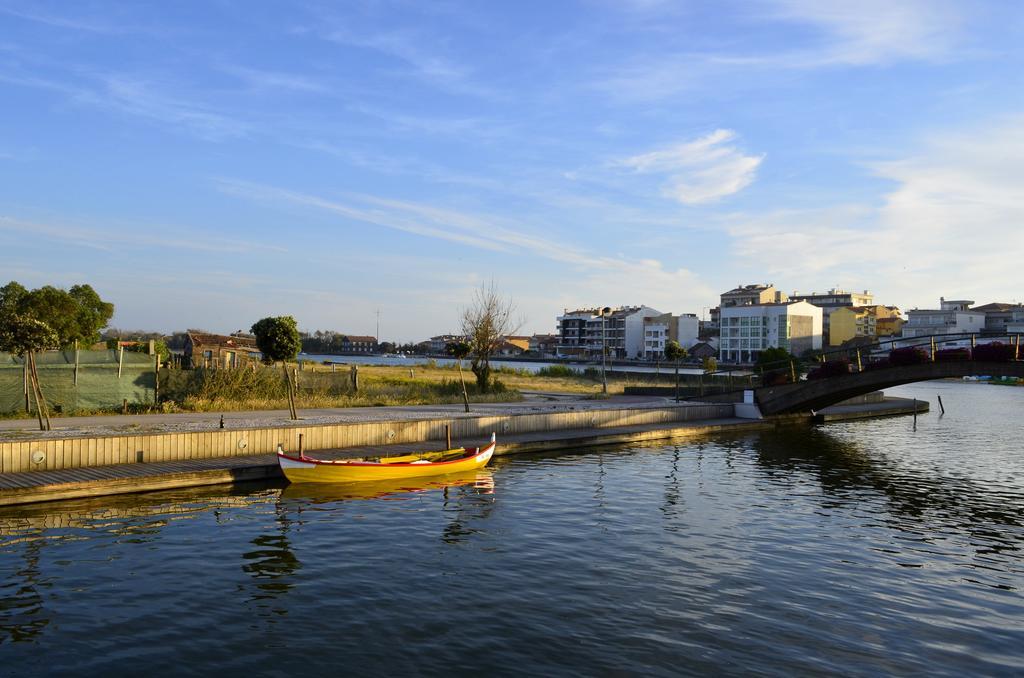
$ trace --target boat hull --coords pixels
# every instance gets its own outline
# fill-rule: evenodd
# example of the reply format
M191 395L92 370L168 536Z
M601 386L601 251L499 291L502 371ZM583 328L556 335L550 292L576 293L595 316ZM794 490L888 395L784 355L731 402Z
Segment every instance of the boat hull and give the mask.
M293 483L306 482L329 483L390 480L450 474L479 469L485 466L493 455L496 445L493 441L485 447L467 451L467 456L452 461L423 463L380 463L360 461L327 461L294 457L278 451L278 460L282 471L288 480Z

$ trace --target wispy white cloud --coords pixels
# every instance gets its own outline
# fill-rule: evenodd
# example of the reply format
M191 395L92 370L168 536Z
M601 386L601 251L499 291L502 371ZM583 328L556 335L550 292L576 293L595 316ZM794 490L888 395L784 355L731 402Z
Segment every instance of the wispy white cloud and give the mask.
M740 191L752 183L764 156L745 155L730 143L736 139L736 134L733 130L719 129L703 137L625 159L617 164L641 174L653 174L666 175L668 179L662 188L663 195L688 205L712 202Z
M144 232L138 230L101 228L62 223L46 223L34 220L30 221L8 216L0 216L0 232L29 234L36 238L65 243L72 243L78 246L104 251L115 251L127 249L172 249L215 253L234 254L257 252L287 252L286 248L275 245L266 245L249 241L216 237L187 228L176 227L177 237L159 236L156 232L170 230L165 228Z
M880 0L865 0L858 2L823 2L819 0L764 0L742 4L737 16L746 17L758 30L775 31L784 25L792 45L775 51L714 48L679 50L670 43L663 48L632 56L626 62L615 65L593 83L592 87L628 101L647 101L665 99L685 92L700 91L749 78L754 85L762 83L763 78L774 73L789 73L829 68L875 66L910 61L935 61L962 58L966 29L964 15L951 0L909 0L897 3ZM794 28L805 28L805 33L794 32Z
M838 64L859 65L877 64L903 60L929 60L946 56L961 38L963 19L955 4L946 0L905 0L898 2L883 0L860 0L854 3L813 0L770 0L767 16L779 20L812 26L821 31L824 38L815 53L790 56L792 66L822 66Z
M489 99L502 98L498 90L477 81L474 69L470 66L439 53L437 46L446 42L436 36L428 36L418 30L406 29L397 29L389 31L371 30L359 30L335 18L327 18L328 28L315 31L321 38L340 45L373 51L404 64L410 74L420 81L440 88L452 93L468 95Z
M241 80L254 89L267 91L286 90L323 94L333 91L328 83L320 79L304 74L258 69L236 65L226 64L219 67L223 72Z
M16 8L0 5L0 14L4 14L24 20L42 24L52 27L103 34L123 33L126 29L105 22L90 18L82 18L48 13L37 7L30 7L26 5Z
M254 130L251 123L218 111L207 105L168 94L169 86L151 81L118 74L97 74L60 80L7 70L0 72L0 81L19 86L46 90L62 94L75 103L166 124L186 131L205 140L216 141L247 136Z
M895 185L878 204L825 206L817 209L778 211L754 215L733 215L725 219L735 254L753 270L826 285L842 279L884 289L888 300L921 307L936 305L939 295L977 297L978 302L1019 299L1024 281L1016 254L1024 251L1024 188L1017 179L1024 171L1024 158L1005 150L1024 146L1024 118L1013 118L983 129L935 132L917 151L902 159L875 163L869 169Z
M627 258L603 255L532 232L520 224L501 217L478 215L421 203L355 194L347 195L345 202L278 188L234 180L222 179L217 181L218 188L225 193L253 200L282 201L322 210L353 220L472 247L515 255L539 258L569 266L583 274L564 284L566 289L575 289L587 296L593 293L584 291L588 286L613 291L616 298L631 290L638 297L668 300L683 294L694 294L708 290L692 272L682 267L668 269L656 259L631 260Z

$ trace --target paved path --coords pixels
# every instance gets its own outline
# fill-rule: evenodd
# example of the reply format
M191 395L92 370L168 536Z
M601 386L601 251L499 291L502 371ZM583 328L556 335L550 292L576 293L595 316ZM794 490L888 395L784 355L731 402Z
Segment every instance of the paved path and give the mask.
M471 412L466 414L463 404L407 406L299 409L300 421L289 420L287 410L205 412L163 414L117 415L51 418L52 432L40 432L36 419L16 419L0 420L0 440L23 440L27 438L62 437L84 435L106 435L214 430L219 428L222 416L225 428L254 428L435 418L453 418L579 410L660 407L670 403L671 399L647 396L613 396L606 399L591 399L575 394L524 392L524 400L519 402L471 404Z

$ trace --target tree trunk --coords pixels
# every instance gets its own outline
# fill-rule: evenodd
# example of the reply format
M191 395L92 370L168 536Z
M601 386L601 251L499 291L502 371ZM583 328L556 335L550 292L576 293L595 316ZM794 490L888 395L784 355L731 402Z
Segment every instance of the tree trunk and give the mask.
M29 362L30 368L30 378L34 396L35 396L37 413L39 420L40 430L51 430L50 418L39 380L38 372L34 352L28 352L26 358Z
M476 377L478 388L481 393L488 393L490 388L490 374L491 370L488 362L474 362L472 366L472 370Z
M460 358L457 362L459 371L463 394L464 398L465 412L470 412L470 408L469 404L468 395L465 384L464 375L462 368L461 360Z
M287 390L289 408L290 418L293 420L298 420L295 402L294 390L291 378L286 361L282 361L282 367Z

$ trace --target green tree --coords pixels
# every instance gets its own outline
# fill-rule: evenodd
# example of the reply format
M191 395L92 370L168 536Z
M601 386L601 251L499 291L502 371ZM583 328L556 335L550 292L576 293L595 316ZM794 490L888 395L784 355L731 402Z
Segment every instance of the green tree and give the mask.
M35 354L43 350L68 347L79 342L91 344L99 340L99 332L108 323L114 312L113 304L103 301L90 285L74 285L69 292L53 286L46 286L30 291L18 283L13 281L0 288L0 349L24 356L30 373L42 429L44 416L46 420L45 428L49 428L48 412L39 382Z
M712 356L708 356L703 359L702 364L703 370L707 375L716 371L718 367L716 358Z
M679 402L679 363L688 356L688 351L675 340L671 340L666 343L664 351L665 357L669 360L674 363L675 371L675 401Z
M794 375L800 372L800 363L797 358L781 347L771 347L761 351L755 363L755 370L762 376L762 384L775 383L783 383L793 380Z
M493 281L482 285L476 291L471 304L462 312L462 332L471 348L472 354L471 369L476 377L480 393L488 393L491 385L491 374L490 359L497 351L505 336L514 334L523 322L513 318L515 306L511 299L501 296Z
M456 359L460 377L464 399L465 410L468 414L470 410L468 396L462 366L462 360L469 356L472 350L469 344L463 341L454 341L446 344L446 352L451 355Z
M44 322L19 314L10 314L0 319L0 350L18 355L26 361L26 366L39 420L40 430L47 430L51 428L48 410L41 388L35 358L37 352L58 347L58 335Z
M292 316L265 317L252 325L251 332L256 336L256 343L263 355L263 359L266 364L272 364L277 361L281 362L287 389L290 415L293 420L298 419L295 398L294 385L288 372L287 361L295 359L301 347L301 339L296 320Z

